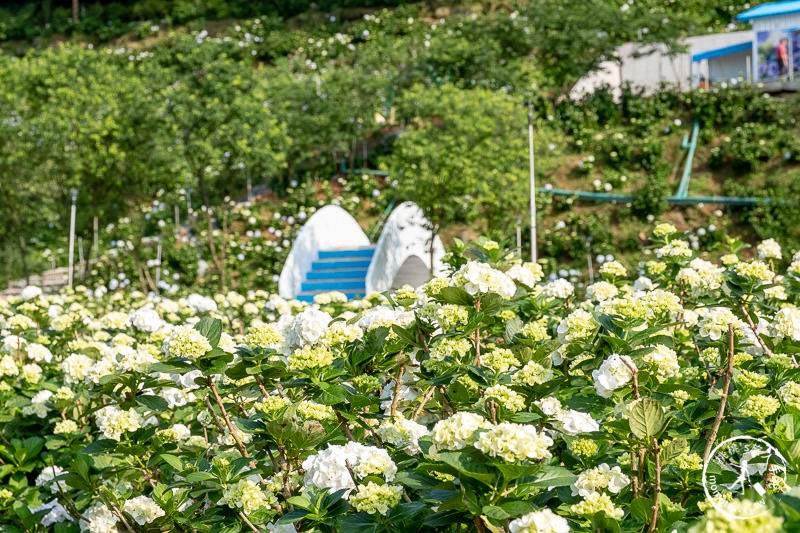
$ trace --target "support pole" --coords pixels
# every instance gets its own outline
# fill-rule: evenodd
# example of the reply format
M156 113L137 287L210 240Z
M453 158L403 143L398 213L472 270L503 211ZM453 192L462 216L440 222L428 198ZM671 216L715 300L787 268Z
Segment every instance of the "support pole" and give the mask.
M93 216L93 243L94 255L95 259L98 259L100 255L99 248L99 221L97 216Z
M248 167L247 174L247 185L246 183L247 190L247 202L250 203L252 202L252 185L250 173L250 172Z
M161 277L162 255L162 241L161 237L158 237L157 248L157 261L155 279L156 293L160 293L160 289L159 285Z
M73 285L74 267L74 256L75 234L76 207L76 203L78 191L74 188L70 190L71 198L70 228L69 233L68 264L68 285L71 289Z
M533 121L532 100L526 101L528 122L529 148L529 168L530 190L530 208L531 230L531 252L532 262L537 262L537 242L536 211L536 196L535 177L534 154Z

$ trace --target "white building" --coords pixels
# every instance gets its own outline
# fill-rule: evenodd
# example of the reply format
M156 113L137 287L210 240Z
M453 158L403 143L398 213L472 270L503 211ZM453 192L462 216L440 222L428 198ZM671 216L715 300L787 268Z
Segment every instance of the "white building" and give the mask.
M651 91L666 83L684 89L723 83L732 84L755 81L764 82L769 90L800 90L800 0L788 0L759 5L738 15L737 20L751 22L752 30L690 37L681 42L688 51L678 54L669 54L666 46L643 47L635 43L628 43L616 49L619 62L609 61L601 64L600 69L579 81L570 93L570 97L577 98L604 85L611 87L618 95L621 86L627 83Z

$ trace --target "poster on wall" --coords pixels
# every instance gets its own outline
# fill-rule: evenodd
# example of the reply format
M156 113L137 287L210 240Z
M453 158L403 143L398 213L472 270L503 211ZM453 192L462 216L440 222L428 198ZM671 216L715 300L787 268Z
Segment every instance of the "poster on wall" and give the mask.
M800 29L794 29L789 33L791 37L792 47L792 56L791 61L793 64L793 72L796 73L800 73ZM794 77L796 79L799 77L795 74Z
M783 30L775 30L771 31L763 31L757 33L757 62L758 68L757 79L765 81L773 81L788 76L790 66L789 62L790 44L794 45L790 40L794 35Z

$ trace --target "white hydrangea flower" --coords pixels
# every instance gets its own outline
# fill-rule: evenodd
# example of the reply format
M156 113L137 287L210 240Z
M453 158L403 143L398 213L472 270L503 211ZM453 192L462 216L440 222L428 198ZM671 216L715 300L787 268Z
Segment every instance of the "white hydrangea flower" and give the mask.
M421 449L419 446L419 439L424 436L428 436L432 434L427 427L412 420L399 416L393 421L385 420L378 429L377 433L383 442L387 443L400 448L410 455L415 455L421 453Z
M589 299L601 302L617 296L619 292L618 288L614 285L606 281L598 281L588 286L586 290L586 295Z
M378 485L374 481L370 481L365 485L360 485L357 491L350 494L349 499L350 504L358 511L373 514L387 515L389 511L401 501L403 489L400 485Z
M613 354L601 363L600 367L592 372L592 376L597 394L604 398L610 398L614 390L622 387L632 379L632 373L628 366L635 368L633 361L628 357L617 354Z
M276 498L270 493L264 492L257 483L250 479L243 479L235 483L224 488L223 493L223 497L216 503L219 505L227 505L232 508L237 509L241 509L247 516L261 507L272 508L277 502Z
M579 495L584 498L595 492L606 490L614 494L621 492L630 482L630 478L622 472L619 466L610 467L607 463L603 463L598 466L587 470L580 473L577 479L571 486L573 496Z
M163 348L164 353L170 357L179 357L191 360L195 360L204 355L212 349L211 345L204 335L197 330L190 326L178 326L173 328L168 338L164 341Z
M543 288L543 294L549 297L554 298L566 299L574 294L574 285L564 278L560 278L546 284Z
M588 413L570 409L561 413L556 417L559 423L559 428L562 432L572 436L584 433L589 433L599 431L600 427L597 421Z
M769 328L769 331L773 337L784 337L789 338L795 341L800 341L800 309L792 307L784 307L777 312Z
M541 266L537 263L525 262L526 263L513 265L506 273L510 278L529 287L532 287L542 279L544 274Z
M698 324L700 335L707 337L714 341L718 340L728 333L728 325L732 324L735 333L742 334L744 328L743 322L735 316L730 309L722 307L715 307L708 309L702 309L703 314Z
M68 384L81 382L85 379L95 362L93 359L83 354L74 353L62 361L61 368L65 375L65 380Z
M664 246L656 250L656 254L658 258L667 257L687 258L692 256L692 251L688 242L681 240L675 240L668 243Z
M434 444L438 449L459 450L474 442L473 433L478 429L487 429L491 427L491 423L478 414L467 412L458 412L448 418L439 421L435 424L432 434Z
M490 426L487 431L480 432L478 437L474 444L475 448L493 457L499 457L508 462L516 462L528 460L541 460L553 457L548 448L553 445L553 440L548 436L537 431L535 426L505 422Z
M710 293L721 288L723 281L723 276L724 268L718 267L712 263L699 258L695 258L690 262L688 267L682 268L678 273L676 280L690 288L694 296Z
M148 333L152 333L159 330L165 324L156 310L146 306L136 310L129 315L128 320L131 325L140 331Z
M676 352L668 347L661 344L653 346L654 350L644 355L643 360L655 367L657 376L660 380L676 376L680 372L680 368Z
M50 350L46 347L40 344L36 343L29 343L26 348L26 353L29 359L38 362L46 362L48 363L52 361L53 356Z
M492 268L487 264L476 261L470 261L464 265L454 274L453 279L454 283L463 287L466 292L472 295L489 293L490 292L498 294L505 298L509 298L513 297L516 291L516 286L511 278L504 273Z
M95 412L95 422L105 438L119 441L123 433L135 431L141 427L143 422L141 416L132 409L127 410L123 410L114 405L108 405Z
M563 418L564 412L561 402L556 398L552 396L548 396L534 402L534 404L547 416L555 418L559 420Z
M57 494L62 491L67 492L69 488L64 480L51 481L56 477L65 473L66 471L62 468L56 465L52 465L44 468L35 480L35 485L38 487L47 487L52 494Z
M7 376L15 376L19 374L19 368L15 360L11 355L5 355L0 358L0 377Z
M640 276L634 281L633 288L634 292L639 292L652 290L654 287L653 281L649 278L644 276Z
M117 370L124 372L134 372L145 373L151 365L159 361L150 352L143 350L136 350L129 348L126 350L122 350L118 352L119 357L115 366Z
M57 499L54 499L49 502L43 503L37 507L29 508L32 513L37 513L43 511L48 511L40 518L39 523L46 528L60 522L69 521L73 521L74 519L58 501Z
M529 513L511 521L508 526L510 533L569 533L570 529L568 521L563 517L556 514L549 509L544 509Z
M614 260L602 264L599 271L602 275L613 277L627 277L627 269L618 261Z
M774 259L781 259L782 255L781 245L772 237L761 242L757 247L758 258L763 260Z
M404 327L408 325L414 320L414 316L413 312L404 311L401 309L394 309L390 307L381 305L368 310L358 321L356 325L364 331L370 331L379 327L390 327L395 324Z
M300 313L295 317L292 332L293 332L292 343L301 346L308 344L314 344L320 341L325 334L329 323L331 322L332 318L328 313L311 308L309 308Z
M557 331L560 342L567 343L587 338L595 331L597 324L592 314L582 309L577 309L573 311L558 324Z
M348 489L348 493L356 487L352 476L347 466L348 462L356 475L362 477L369 475L381 475L387 481L392 481L398 469L384 449L364 445L357 442L349 442L344 445L329 445L328 448L306 458L301 465L306 472L304 481L306 485L312 485L318 488L328 488L333 492L343 489Z
M195 313L200 314L213 311L217 311L218 307L216 302L212 299L193 292L186 299L186 305L192 309Z
M109 510L102 502L96 502L88 509L83 512L84 519L79 520L80 527L82 532L87 531L90 533L117 533L117 523L119 520L116 515Z
M45 404L54 396L51 391L45 389L38 392L31 400L31 405L23 407L22 411L23 415L29 416L30 415L35 415L40 418L46 418L49 407Z
M41 288L35 285L28 285L21 291L20 296L21 300L28 301L37 298L43 294L43 292Z
M8 335L3 338L2 346L0 346L0 351L10 353L15 353L19 350L25 348L28 343L26 339L16 335ZM2 326L2 322L0 322L0 326Z
M152 522L156 519L165 515L164 510L152 499L144 495L140 495L125 502L123 506L123 511L130 515L138 525L144 525Z

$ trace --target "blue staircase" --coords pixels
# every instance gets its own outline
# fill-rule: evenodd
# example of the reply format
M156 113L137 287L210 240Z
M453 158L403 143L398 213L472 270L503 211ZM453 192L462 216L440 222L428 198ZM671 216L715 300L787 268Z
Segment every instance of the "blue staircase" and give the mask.
M312 266L301 286L301 291L296 298L301 301L313 302L313 298L317 294L333 291L339 291L347 295L348 299L362 297L366 294L366 274L374 252L374 247L353 249L319 250L317 260L312 262Z

